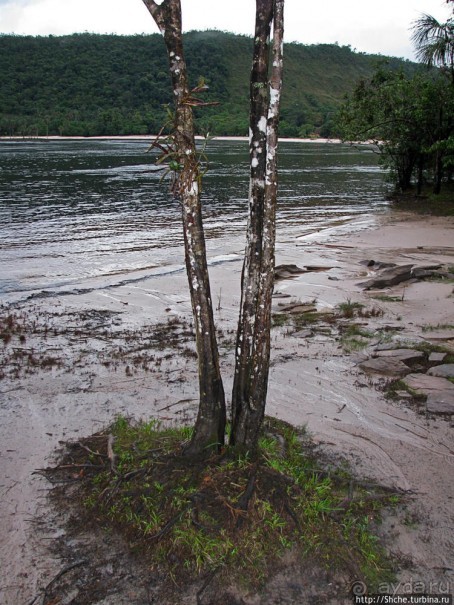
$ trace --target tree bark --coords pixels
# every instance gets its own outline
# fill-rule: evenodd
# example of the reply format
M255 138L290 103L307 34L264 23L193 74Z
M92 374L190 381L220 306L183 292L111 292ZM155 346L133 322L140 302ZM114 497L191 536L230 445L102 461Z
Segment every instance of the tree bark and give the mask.
M224 443L226 417L224 391L220 372L218 351L214 323L202 219L202 210L200 196L201 174L196 152L193 115L183 48L180 0L165 0L159 5L153 0L143 0L164 37L169 60L171 78L174 95L175 111L173 133L174 161L179 168L175 189L181 201L185 251L185 259L196 334L196 342L198 361L200 397L198 414L192 439L185 451L189 454L201 454L213 445L218 447Z
M256 0L256 23L250 93L250 174L249 213L246 250L242 273L240 314L238 326L235 356L235 371L232 398L232 428L230 442L234 446L251 451L256 449L260 427L264 416L267 393L270 353L271 304L274 283L275 223L277 188L277 139L283 66L283 18L284 0ZM271 25L274 21L271 76L269 80L269 40Z
M434 184L433 193L437 195L440 194L441 190L443 175L443 167L441 151L437 150L435 159L434 178Z
M443 175L443 163L441 149L437 148L435 157L434 168L434 186L433 193L437 195L440 194L441 190ZM441 134L443 131L443 110L444 109L440 108L438 118L438 129Z
M422 193L423 181L424 158L422 154L421 154L418 160L417 184L417 195L419 195Z

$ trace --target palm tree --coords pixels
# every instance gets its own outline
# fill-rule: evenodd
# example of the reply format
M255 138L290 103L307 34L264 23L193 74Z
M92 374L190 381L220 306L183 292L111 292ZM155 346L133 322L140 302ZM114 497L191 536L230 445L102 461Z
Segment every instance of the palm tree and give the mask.
M438 66L448 71L450 74L454 86L454 20L451 16L445 23L441 23L430 15L424 14L414 24L413 29L412 40L416 48L416 57L422 62L429 66Z
M412 40L415 46L417 58L429 67L436 66L449 76L451 81L451 88L454 88L454 8L453 15L444 23L440 23L437 19L425 13L414 24L413 29ZM438 138L431 148L434 153L434 166L435 182L434 193L440 193L443 171L443 165L445 161L442 154L451 154L454 147L452 112L448 119L448 130L442 134L442 126L446 119L446 112L444 108L440 107L438 119ZM453 0L447 0L447 4L454 3Z

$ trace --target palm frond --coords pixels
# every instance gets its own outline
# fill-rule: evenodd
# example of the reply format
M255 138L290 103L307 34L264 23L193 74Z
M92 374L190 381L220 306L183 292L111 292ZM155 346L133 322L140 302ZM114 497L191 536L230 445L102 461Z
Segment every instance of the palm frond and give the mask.
M451 18L445 23L441 23L431 15L423 14L414 24L411 38L416 50L416 57L422 62L430 66L435 65L452 66L454 51L454 22Z
M427 14L423 14L420 18L414 22L413 31L411 38L416 47L423 45L435 37L439 37L443 30L444 24L442 24L432 16Z

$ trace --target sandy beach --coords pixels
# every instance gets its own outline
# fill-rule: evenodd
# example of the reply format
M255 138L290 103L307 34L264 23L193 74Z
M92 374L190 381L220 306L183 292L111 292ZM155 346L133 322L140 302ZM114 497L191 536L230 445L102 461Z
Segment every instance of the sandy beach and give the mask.
M319 449L338 461L347 460L357 474L404 491L409 497L405 514L397 511L386 519L381 530L389 551L408 563L397 570L399 581L408 588L423 583L426 593L454 592L454 448L452 415L429 413L402 400L387 401L382 388L390 378L378 373L366 373L359 365L381 348L408 348L423 343L442 345L454 351L454 285L451 279L412 279L381 289L364 290L359 284L372 277L380 263L425 267L440 266L445 270L454 267L454 219L420 216L391 211L360 224L353 222L338 236L323 230L282 239L277 251L277 264L293 264L303 268L316 268L275 283L275 312L279 314L288 303L310 303L320 312L333 312L341 303L359 303L371 312L360 317L361 327L370 334L363 348L346 351L339 323L321 323L311 329L291 330L284 324L272 328L273 345L267 414L307 427ZM13 316L17 331L2 347L2 382L0 386L0 451L1 459L0 604L7 605L27 604L65 564L47 548L63 531L47 503L48 482L34 470L50 465L60 442L96 432L120 413L138 418L156 417L165 422L191 422L197 407L197 384L193 342L189 334L191 317L185 273L181 271L152 280L100 291L30 299L1 312ZM213 265L210 270L216 322L219 332L223 377L227 394L231 390L234 333L238 314L241 248L226 262Z

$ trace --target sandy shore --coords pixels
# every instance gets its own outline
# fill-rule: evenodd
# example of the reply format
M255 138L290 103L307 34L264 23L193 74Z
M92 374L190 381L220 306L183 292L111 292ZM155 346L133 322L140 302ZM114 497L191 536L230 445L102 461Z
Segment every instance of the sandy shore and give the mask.
M35 325L35 332L22 341L14 337L3 349L4 376L0 389L1 520L0 543L0 602L4 605L27 604L64 564L48 554L47 545L62 532L58 526L46 527L45 540L36 525L48 516L46 480L32 472L47 465L60 441L95 432L119 413L142 418L153 416L168 422L191 421L196 410L197 384L192 342L181 337L185 321L190 322L190 306L184 272L96 293L36 299L11 310L25 326ZM399 571L399 580L410 586L423 582L427 592L454 592L454 444L450 419L422 414L401 402L389 403L375 386L384 379L367 377L357 366L368 350L348 354L341 346L338 332L326 326L309 334L290 333L285 327L273 329L273 352L267 413L299 425L306 424L316 443L335 458L348 460L358 473L411 493L406 523L397 515L387 520L383 528L391 552L409 560L408 567ZM363 320L364 327L378 335L367 346L376 346L385 330L391 333L391 342L419 342L438 326L454 325L453 284L440 281L405 283L378 292L362 290L357 284L368 277L364 260L419 265L454 265L454 220L389 214L377 218L374 226L333 238L329 232L306 233L278 246L277 263L294 263L300 266L321 266L327 269L276 282L276 305L291 301L313 302L319 310L331 310L345 301L356 301L384 312ZM211 267L212 290L221 342L222 365L227 394L231 388L233 335L238 311L241 253L238 249L238 259ZM137 353L149 342L148 353L137 362ZM168 335L176 331L173 344ZM445 343L453 346L448 333Z

